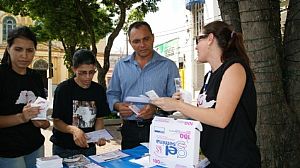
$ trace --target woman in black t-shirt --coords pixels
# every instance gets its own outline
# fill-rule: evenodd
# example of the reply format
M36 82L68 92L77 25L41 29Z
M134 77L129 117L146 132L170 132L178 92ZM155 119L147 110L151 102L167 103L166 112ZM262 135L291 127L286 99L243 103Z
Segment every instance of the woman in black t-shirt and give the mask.
M18 168L23 167L35 167L36 162L36 158L44 156L44 138L39 128L47 129L50 125L49 121L43 120L30 120L39 114L39 107L31 107L30 103L34 102L38 96L45 98L45 94L42 79L36 72L28 67L32 61L36 50L37 42L35 35L28 27L23 26L12 30L8 35L7 46L3 57L1 61L0 70L0 138L0 167Z
M229 25L221 21L215 21L204 26L202 34L196 38L198 57L198 61L204 63L209 63L211 67L211 71L206 74L203 87L200 92L197 102L198 107L179 101L180 97L180 93L174 93L173 98L160 98L151 102L166 111L179 111L188 117L200 121L203 125L203 132L201 132L201 150L211 163L207 167L222 168L257 168L261 167L260 153L256 143L256 137L255 128L257 116L256 92L253 80L253 74L250 68L249 60L244 47L241 33L234 32Z

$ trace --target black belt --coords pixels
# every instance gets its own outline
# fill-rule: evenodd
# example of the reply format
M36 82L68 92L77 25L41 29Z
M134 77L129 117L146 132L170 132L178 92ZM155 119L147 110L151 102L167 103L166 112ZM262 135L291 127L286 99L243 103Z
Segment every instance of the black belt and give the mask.
M123 123L127 124L131 124L132 125L133 124L137 126L138 127L143 127L151 124L152 123L152 119L146 119L144 120L123 120Z

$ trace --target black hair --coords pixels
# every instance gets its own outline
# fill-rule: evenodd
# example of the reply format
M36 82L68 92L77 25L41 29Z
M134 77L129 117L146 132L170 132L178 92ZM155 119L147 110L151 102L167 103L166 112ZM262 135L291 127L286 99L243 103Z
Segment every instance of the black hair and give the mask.
M92 51L85 49L81 49L77 51L76 51L73 56L72 63L72 65L74 68L78 68L80 65L84 64L88 64L88 65L92 64L95 65L96 63L96 59Z
M146 26L150 32L152 34L153 34L152 31L151 27L150 26L147 22L143 21L138 21L133 23L129 26L128 31L128 35L129 37L130 33L133 28L137 28L137 29L141 27L142 26Z
M204 26L203 31L203 33L207 35L211 33L216 37L218 44L222 51L221 61L223 62L228 59L232 57L240 57L244 61L246 65L250 68L250 61L245 48L242 34L234 31L232 26L222 21L214 21ZM253 77L255 76L254 75L251 71Z
M15 39L18 38L23 38L31 40L34 44L34 48L36 49L37 45L37 41L36 36L30 29L29 27L25 26L19 26L21 27L16 27L16 28L9 31L7 41L7 47L10 48L13 44ZM8 49L6 48L1 61L1 64L6 64L10 66L11 66L11 60L9 52L8 54Z

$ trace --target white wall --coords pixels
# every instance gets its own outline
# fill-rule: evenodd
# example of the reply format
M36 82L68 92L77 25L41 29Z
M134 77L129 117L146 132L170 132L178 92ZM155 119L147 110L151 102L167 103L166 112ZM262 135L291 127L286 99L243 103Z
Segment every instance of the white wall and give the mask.
M204 6L204 24L206 24L216 20L221 20L220 10L218 4L217 0L206 0Z
M217 0L207 0L205 1L204 10L204 23L205 25L213 21L220 20L221 20L220 10L218 4ZM211 68L206 62L204 70L206 74Z

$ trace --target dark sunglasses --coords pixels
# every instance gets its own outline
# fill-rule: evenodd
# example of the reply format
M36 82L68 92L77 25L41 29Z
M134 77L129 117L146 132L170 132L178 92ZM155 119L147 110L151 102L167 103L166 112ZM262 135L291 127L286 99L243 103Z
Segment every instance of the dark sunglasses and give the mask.
M198 44L200 40L205 38L208 37L208 34L201 34L203 35L196 36L195 41L196 39L196 46Z

